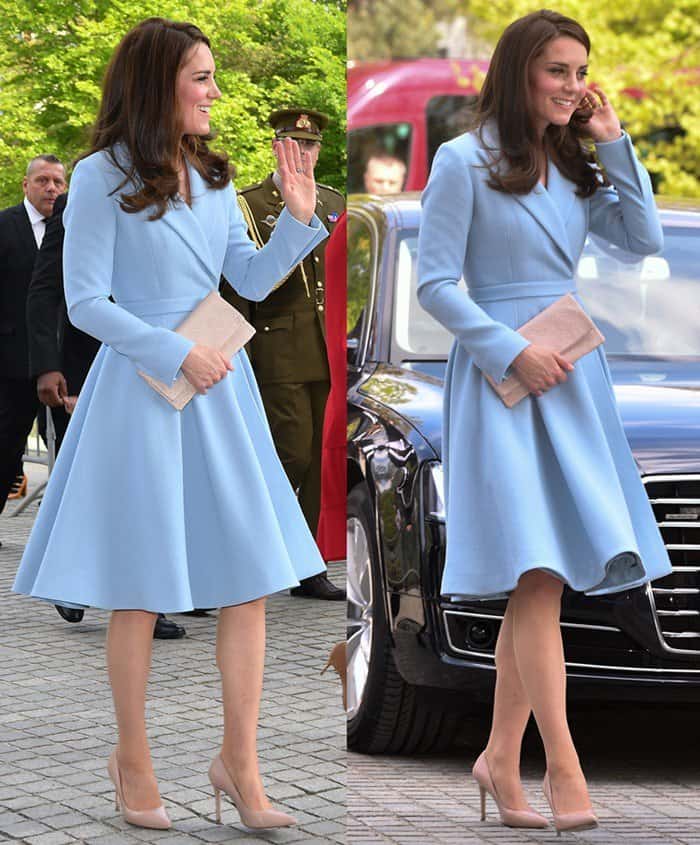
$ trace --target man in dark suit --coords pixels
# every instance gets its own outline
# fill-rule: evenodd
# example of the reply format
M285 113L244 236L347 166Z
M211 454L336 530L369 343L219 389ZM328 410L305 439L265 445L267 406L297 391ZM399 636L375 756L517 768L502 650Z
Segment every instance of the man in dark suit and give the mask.
M55 201L53 214L47 222L44 237L36 259L27 297L26 314L30 372L36 379L36 392L43 407L39 419L45 428L44 406L50 406L56 434L56 450L60 448L70 417L66 411L80 392L90 367L100 345L99 341L76 328L68 321L63 285L62 257L64 236L63 215L67 196L63 194ZM154 637L164 639L180 638L186 634L184 628L159 613L154 630ZM56 605L56 609L67 622L78 622L82 620L85 611Z
M64 232L62 218L66 203L65 193L56 199L53 216L48 220L42 245L37 255L27 297L26 312L30 374L36 378L36 390L40 403L51 408L56 437L56 449L59 449L70 418L64 407L66 397L77 396L100 344L97 340L75 328L68 319L63 290L62 255ZM45 413L39 413L40 428L45 428Z
M30 376L26 324L26 303L28 289L37 252L44 235L46 219L52 214L55 201L66 189L65 171L59 159L52 155L39 155L30 161L23 181L24 199L22 203L0 212L0 513L4 507L24 451L25 443L39 409L34 381Z

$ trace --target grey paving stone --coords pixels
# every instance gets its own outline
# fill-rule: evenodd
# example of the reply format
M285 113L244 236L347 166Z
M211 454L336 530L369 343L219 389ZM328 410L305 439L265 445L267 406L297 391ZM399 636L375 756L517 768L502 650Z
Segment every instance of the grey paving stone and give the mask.
M61 813L44 817L41 821L52 828L59 830L83 824L90 820L85 814L74 811L68 811Z
M25 838L27 845L66 845L64 844L78 841L76 838L62 831L54 831L51 832L28 837Z
M0 822L0 832L5 834L11 838L24 838L46 832L51 832L51 829L41 823L27 819L23 819L7 823L4 821Z
M102 835L113 832L111 826L106 824L94 821L90 821L70 828L66 828L63 832L81 841Z

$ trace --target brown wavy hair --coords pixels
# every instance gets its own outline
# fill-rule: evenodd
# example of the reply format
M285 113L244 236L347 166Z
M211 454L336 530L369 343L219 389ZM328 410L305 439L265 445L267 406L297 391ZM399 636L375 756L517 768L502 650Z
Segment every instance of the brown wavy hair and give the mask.
M81 158L101 150L107 150L114 165L126 175L116 191L131 183L137 190L119 195L120 205L126 213L136 213L153 206L149 219L156 220L163 216L170 204L178 201L178 174L174 165L183 155L213 189L224 189L230 182L234 172L226 156L211 151L207 143L213 136L182 135L176 100L177 75L193 47L200 43L210 46L209 39L193 24L152 17L143 21L126 34L114 52L105 74L100 109L92 132L91 147ZM128 162L116 152L117 145L123 146L128 154Z
M551 40L563 36L575 39L590 53L590 39L581 25L572 19L545 8L520 18L509 25L502 34L495 49L476 106L473 127L480 130L487 121L495 122L500 138L500 154L489 168L489 187L507 193L526 194L534 188L539 178L539 151L542 145L563 175L577 185L577 196L590 197L600 185L609 183L596 164L585 125L592 111L580 109L566 126L550 125L546 128L543 141L537 135L531 115L531 99L529 85L529 72L532 61L540 55ZM497 167L502 161L507 164L506 173Z

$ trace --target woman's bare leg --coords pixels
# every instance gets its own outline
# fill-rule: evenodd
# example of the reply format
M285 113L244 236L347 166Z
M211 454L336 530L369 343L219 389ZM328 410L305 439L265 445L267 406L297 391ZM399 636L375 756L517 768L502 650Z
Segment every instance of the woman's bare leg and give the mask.
M520 779L520 760L522 740L531 712L529 700L518 671L513 644L513 615L509 601L500 629L495 652L495 659L497 672L491 731L485 751L489 768L502 802L511 809L527 809L529 805L523 791Z
M121 775L125 802L130 809L139 810L154 808L160 805L161 801L153 769L146 732L145 717L146 688L150 668L153 634L157 614L144 611L118 610L112 613L108 631L106 651L109 677L112 691L118 730L117 761Z
M224 715L224 734L221 752L221 757L243 800L253 809L265 809L271 806L265 795L259 772L256 736L263 679L265 648L265 598L239 605L225 607L220 610L217 629L216 657L222 680Z
M523 575L508 601L513 613L513 642L518 671L533 711L544 746L555 805L558 812L568 812L585 809L591 805L585 780L569 728L566 713L566 675L560 623L562 584L560 580L540 570L533 570Z

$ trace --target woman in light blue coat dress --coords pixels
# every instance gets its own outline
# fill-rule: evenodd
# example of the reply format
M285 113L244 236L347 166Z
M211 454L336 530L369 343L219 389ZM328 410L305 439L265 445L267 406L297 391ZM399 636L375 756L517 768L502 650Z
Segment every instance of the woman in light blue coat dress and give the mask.
M70 321L103 343L81 392L23 558L13 589L54 603L112 609L106 651L120 739L108 767L127 821L147 827L169 827L152 768L144 717L152 632L157 612L180 612L199 607L220 607L216 655L223 682L224 739L209 773L219 805L219 791L227 791L249 827L287 826L295 820L269 806L259 777L255 739L264 661L264 597L325 569L276 453L252 370L243 350L229 362L217 349L194 344L173 330L218 283L222 273L243 297L260 301L327 233L314 213L316 198L313 172L291 139L275 144L285 206L269 244L257 252L239 210L226 159L208 150L209 110L221 94L214 80L214 63L207 38L194 26L149 18L125 36L109 66L91 152L75 168L65 215L64 278ZM151 388L138 371L170 384L182 372L199 392L180 413Z
M637 587L672 570L619 418L604 353L600 347L572 364L555 351L526 341L515 329L563 295L575 292L574 273L589 230L641 256L662 249L662 234L648 177L604 92L585 86L590 41L579 24L554 12L540 11L512 23L498 42L478 103L474 130L443 145L436 155L424 197L419 247L419 298L422 306L455 335L446 373L443 450L447 512L447 544L442 593L455 599L509 598L496 649L497 677L491 737L473 770L482 790L497 795L503 823L538 828L548 822L529 808L519 781L520 741L532 710L542 736L548 761L545 785L558 831L597 824L566 718L564 662L559 617L563 584L593 596ZM483 376L499 381L512 369L530 389L530 395L509 410ZM598 163L582 140L594 141ZM457 286L463 275L470 292Z

